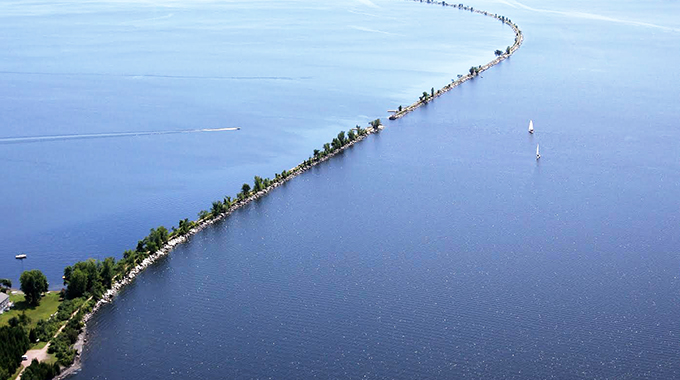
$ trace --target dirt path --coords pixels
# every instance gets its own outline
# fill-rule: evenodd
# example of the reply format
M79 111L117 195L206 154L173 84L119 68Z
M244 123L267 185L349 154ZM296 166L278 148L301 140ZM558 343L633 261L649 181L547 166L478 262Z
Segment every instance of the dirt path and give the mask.
M27 351L25 355L28 359L23 360L21 364L23 368L15 380L20 380L23 373L24 369L30 365L34 358L40 362L44 361L49 358L48 352L51 342L50 340L42 349L35 349ZM52 337L53 340L66 326L75 315L81 310L82 306L73 312L69 318L57 331ZM84 305L92 299L90 296L83 304Z

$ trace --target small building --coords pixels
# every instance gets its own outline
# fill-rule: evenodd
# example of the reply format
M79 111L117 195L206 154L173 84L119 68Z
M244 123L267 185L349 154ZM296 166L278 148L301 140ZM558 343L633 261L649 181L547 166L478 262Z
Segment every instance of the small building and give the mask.
M9 309L9 297L7 294L0 292L0 314Z

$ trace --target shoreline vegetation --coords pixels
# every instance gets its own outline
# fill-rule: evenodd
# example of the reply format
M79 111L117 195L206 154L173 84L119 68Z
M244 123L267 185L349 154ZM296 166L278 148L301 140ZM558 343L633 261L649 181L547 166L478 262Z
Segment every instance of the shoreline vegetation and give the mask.
M524 38L523 34L517 25L504 16L477 9L461 4L450 4L444 1L426 0L413 0L417 2L439 5L446 7L452 7L493 18L511 27L516 36L513 45L507 46L505 50L495 50L496 58L484 65L476 66L471 67L468 74L464 75L458 75L457 79L437 90L433 88L428 92L424 91L417 101L405 107L399 106L397 110L389 111L394 113L388 117L392 121L400 118L433 100L433 99L474 78L482 72L487 70L493 66L510 57L520 46L523 42Z
M213 202L210 210L201 210L196 221L184 219L169 231L163 226L151 230L148 236L138 242L136 249L124 251L123 258L117 262L112 256L103 261L87 260L65 268L63 277L66 288L61 292L64 301L60 304L58 312L50 318L39 321L40 330L30 332L49 339L50 354L58 359L57 364L65 368L54 379L64 379L80 369L82 351L87 339L87 323L102 306L111 302L121 289L130 283L145 269L202 230L226 218L237 210L266 195L273 190L315 166L326 161L375 133L379 133L384 127L379 119L370 122L368 128L355 127L339 133L330 143L326 143L321 149L314 149L313 155L293 168L275 174L273 179L254 176L254 185L244 184L234 199L228 196L221 200ZM484 71L506 59L518 49L523 41L522 31L512 21L504 16L494 14L461 4L449 4L444 1L414 0L431 4L452 7L494 18L511 27L515 34L514 43L503 51L495 50L496 58L485 65L473 66L467 75L458 75L458 79L436 90L425 91L416 102L405 107L400 106L389 116L390 120L398 119L433 100L433 99L475 77ZM54 373L40 367L37 361L19 371L17 378L21 378L21 372L26 373L35 365L33 372L43 372L45 379L51 378Z

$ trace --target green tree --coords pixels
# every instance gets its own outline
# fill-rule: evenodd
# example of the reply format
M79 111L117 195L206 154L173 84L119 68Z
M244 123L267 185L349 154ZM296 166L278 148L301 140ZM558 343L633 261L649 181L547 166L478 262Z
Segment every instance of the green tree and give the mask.
M28 337L23 328L14 326L10 325L0 327L0 379L8 379L21 364L21 355L29 349L30 343Z
M31 318L26 315L25 312L22 312L19 316L19 323L23 326L28 326L31 322L32 321Z
M12 283L10 279L3 278L1 279L0 280L0 287L3 288L7 289L11 288L12 284Z
M263 183L263 179L261 177L257 176L255 176L254 179L254 186L253 190L254 192L258 192L264 189Z
M17 327L21 325L19 318L16 316L14 316L7 321L9 322L7 322L10 327Z
M125 250L123 254L124 258L124 259L128 259L132 257L136 254L136 251L130 250Z
M70 266L68 266L64 268L63 281L63 285L68 285L72 271L73 268Z
M12 327L23 327L28 326L31 322L31 318L26 315L24 311L22 313L9 319L8 321L8 325Z
M107 289L111 288L114 275L115 261L114 257L107 257L102 264L100 273L101 283L104 288Z
M510 54L511 49L510 46L507 46L506 49L506 54Z
M87 292L88 288L88 275L80 269L76 269L72 271L69 283L67 289L67 298L70 299L81 297Z
M335 150L340 149L342 146L342 144L338 138L336 137L335 139L334 137L331 143L333 150Z
M431 97L434 97L435 91L434 87L432 87L431 90Z
M243 192L244 196L248 196L250 193L250 189L251 191L250 185L246 183L245 182L242 186L242 194Z
M337 137L341 145L345 145L347 142L346 138L345 133L346 132L342 131L338 133Z
M210 211L213 217L214 217L222 213L224 208L223 203L219 201L214 201L213 203L212 201L212 206Z
M29 270L22 273L20 277L21 289L25 293L25 298L29 305L38 305L42 296L42 294L48 290L48 283L46 278L42 272L38 270Z
M187 217L184 219L179 221L179 224L178 229L179 233L183 235L189 232L190 229L194 227L194 223L193 221L189 221ZM226 197L229 198L230 200L230 197Z
M26 368L22 374L22 380L47 380L51 379L60 373L60 369L59 365L55 364L51 364L39 362L34 358L30 365Z
M164 245L169 239L169 231L163 226L161 226L156 229L151 228L149 235L145 238L143 240L141 244L142 248L142 251L140 251L140 245L138 242L138 251L142 252L147 251L152 254L161 249Z

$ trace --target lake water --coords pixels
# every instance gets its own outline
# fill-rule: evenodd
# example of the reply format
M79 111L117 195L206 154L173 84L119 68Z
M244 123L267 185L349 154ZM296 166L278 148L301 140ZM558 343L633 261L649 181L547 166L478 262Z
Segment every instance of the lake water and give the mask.
M671 2L546 2L482 1L470 5L509 16L525 32L526 42L513 57L407 117L389 124L386 130L280 188L199 235L150 268L92 320L80 379L251 378L679 378L680 278L678 225L680 176L676 60L680 40L679 5ZM363 11L348 12L347 3L320 12L290 1L273 13L282 25L299 27L298 18L318 22L315 27L295 29L321 41L334 37L341 46L362 46L372 71L349 85L359 65L347 51L330 49L339 92L319 86L285 98L290 107L257 105L234 107L247 115L238 120L243 133L161 135L167 146L158 148L159 136L79 140L96 152L115 144L148 141L143 154L163 154L165 168L121 166L157 178L184 162L171 154L181 139L204 139L215 147L247 134L246 125L261 121L260 112L285 119L290 109L305 106L315 110L307 125L285 128L271 122L252 129L252 143L233 143L250 154L221 153L239 162L211 166L178 181L199 198L207 188L227 185L236 190L239 184L268 165L290 166L353 119L379 117L394 104L407 103L424 89L443 83L468 66L490 60L486 52L511 44L512 33L496 21L456 10L399 1L351 4ZM366 28L391 31L413 41L405 51L359 39L381 33L319 32L335 25L353 25L361 13L377 15ZM163 219L166 208L201 207L212 198L184 199L181 191L166 199L167 186L158 190L158 198L122 220ZM380 67L412 62L405 84L379 78ZM117 229L97 230L97 222L83 223L82 235L112 246ZM129 198L152 191L155 182L111 191L112 197ZM408 36L392 21L376 27L377 20L405 20L426 29ZM480 48L447 56L435 53L447 40L452 44ZM197 87L186 96L200 108L215 100ZM47 151L51 143L5 144L2 149ZM200 3L195 15L220 18L216 3ZM268 8L226 2L255 17ZM256 143L259 137L280 143L280 152ZM110 169L83 186L101 186ZM280 56L271 49L252 48L251 54ZM249 76L274 76L251 64ZM536 134L525 132L529 119L534 119ZM78 235L58 242L78 246ZM327 114L342 121L313 122ZM344 98L348 108L342 113L334 106ZM536 143L541 145L542 160L534 160ZM441 71L440 82L425 85ZM203 51L196 42L183 47ZM121 159L133 160L132 150ZM159 103L165 90L157 89Z
M387 111L412 102L424 91L444 84L471 66L492 60L494 50L511 42L510 28L477 15L472 17L463 12L401 1L311 3L306 1L204 1L157 1L37 2L7 1L0 4L0 47L4 53L0 65L0 171L4 186L0 186L0 230L5 231L0 249L0 276L17 280L22 270L36 268L45 272L52 287L60 287L63 267L90 257L120 256L154 227L177 225L179 218L193 218L213 201L238 192L243 182L252 182L253 175L270 176L296 165L341 131L386 115ZM206 132L153 135L145 133L240 127L238 132ZM24 263L14 260L14 255L25 251L29 257ZM136 133L141 135L109 137L110 134Z

